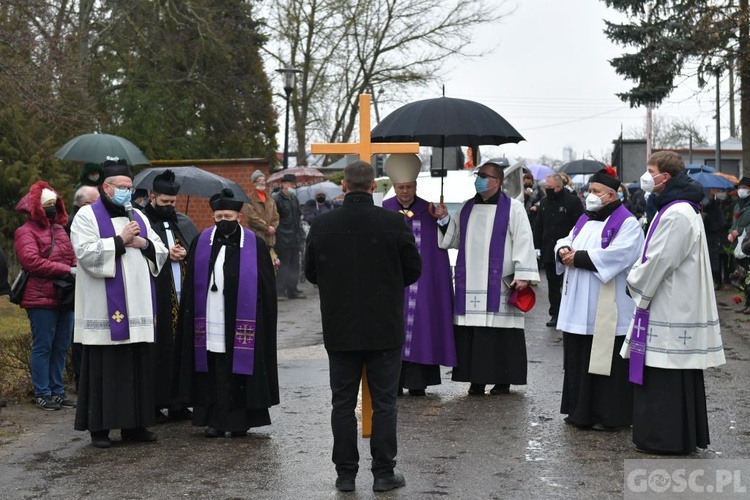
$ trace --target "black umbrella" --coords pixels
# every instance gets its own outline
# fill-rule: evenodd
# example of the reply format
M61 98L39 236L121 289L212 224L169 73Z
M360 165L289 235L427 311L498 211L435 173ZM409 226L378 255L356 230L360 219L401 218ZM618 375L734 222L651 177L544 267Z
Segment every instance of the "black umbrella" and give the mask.
M179 166L177 167L169 167L147 168L135 176L133 183L133 188L152 190L154 178L168 169L173 171L175 175L175 181L181 184L179 194L209 198L225 188L231 188L237 200L247 203L251 202L242 188L238 183L194 166Z
M565 173L569 175L582 174L593 174L607 167L604 163L598 161L586 159L579 159L567 163L560 168L559 172Z
M506 143L517 143L524 139L519 132L494 110L478 102L455 98L442 97L418 101L402 106L383 119L371 132L371 142L418 142L423 146L441 147L470 146L476 151L479 145L498 145Z
M145 165L150 163L137 146L128 140L118 136L107 134L90 133L78 136L70 140L53 155L63 160L102 164L109 156L127 160L130 165Z

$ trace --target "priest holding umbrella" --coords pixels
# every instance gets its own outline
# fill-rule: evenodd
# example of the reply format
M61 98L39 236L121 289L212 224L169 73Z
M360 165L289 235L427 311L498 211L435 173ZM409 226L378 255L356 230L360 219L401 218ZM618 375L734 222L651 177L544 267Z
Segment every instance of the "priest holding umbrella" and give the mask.
M181 329L179 333L180 357L179 394L182 402L193 405L193 426L205 426L204 435L210 438L224 436L226 431L236 437L245 436L249 428L271 424L268 408L279 403L279 394L276 349L277 317L275 277L269 251L261 238L240 225L243 202L236 199L231 189L224 189L209 199L216 226L203 231L193 243L187 258L188 266L181 308Z
M456 366L455 342L453 335L452 307L453 299L452 279L448 252L438 246L438 222L429 212L429 203L416 195L418 175L421 169L421 160L415 154L391 154L385 164L385 171L393 183L396 196L383 202L383 207L401 213L414 235L422 260L423 271L419 280L406 288L404 307L406 339L403 347L400 389L407 388L411 396L424 396L426 387L441 384L440 366Z
M186 269L186 257L193 241L199 232L192 220L185 215L175 210L175 205L181 185L175 179L175 175L172 170L167 170L154 178L149 200L143 209L152 227L169 250L169 260L155 279L157 312L157 337L154 376L155 405L157 422L163 418L162 409L167 409L169 420L179 420L189 417L189 412L186 407L178 403L173 394L173 374L175 354L175 337L178 327L178 317L180 297Z

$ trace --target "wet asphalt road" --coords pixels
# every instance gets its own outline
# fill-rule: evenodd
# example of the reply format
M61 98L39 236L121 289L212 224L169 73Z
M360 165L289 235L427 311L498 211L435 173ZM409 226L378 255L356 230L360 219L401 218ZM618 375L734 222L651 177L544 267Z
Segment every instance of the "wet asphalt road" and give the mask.
M399 441L398 468L406 475L407 487L388 493L372 493L368 440L360 440L361 466L356 493L339 493L334 489L335 472L330 459L329 393L316 290L309 284L302 285L309 298L279 303L279 369L281 384L281 404L271 410L272 426L252 430L246 438L207 439L187 422L162 424L153 429L160 436L157 444L119 444L106 451L90 447L88 434L72 430L73 410L44 412L29 404L11 404L0 417L13 425L0 428L0 498L197 498L220 499L249 498L272 499L323 498L525 498L622 498L624 458L649 458L634 451L629 430L612 433L579 430L564 424L559 411L562 377L562 345L560 333L543 325L548 320L545 282L537 286L538 306L528 315L526 332L529 362L529 386L513 387L509 396L467 397L467 384L450 382L450 368L443 368L443 385L428 389L428 396L399 398ZM705 372L712 446L690 459L750 458L750 345L748 331L750 317L735 314L730 292L718 292L728 365Z

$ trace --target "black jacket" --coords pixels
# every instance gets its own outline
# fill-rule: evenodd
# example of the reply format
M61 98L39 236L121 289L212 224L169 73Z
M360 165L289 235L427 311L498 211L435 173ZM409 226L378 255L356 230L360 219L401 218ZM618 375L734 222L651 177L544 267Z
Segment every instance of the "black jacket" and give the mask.
M574 226L579 217L583 214L583 207L579 197L565 189L553 196L546 196L541 202L538 209L538 214L534 226L534 247L542 250L542 263L554 263L554 248L558 239L566 237Z
M272 195L279 215L279 222L276 233L276 246L301 248L304 242L304 238L301 227L301 213L298 200L295 196L288 197L283 192L279 191Z
M374 206L371 194L359 192L347 193L342 207L314 218L308 237L305 258L305 274L308 280L319 287L325 349L338 351L393 349L402 346L405 340L404 315L404 288L417 281L421 273L421 258L413 235L402 214Z

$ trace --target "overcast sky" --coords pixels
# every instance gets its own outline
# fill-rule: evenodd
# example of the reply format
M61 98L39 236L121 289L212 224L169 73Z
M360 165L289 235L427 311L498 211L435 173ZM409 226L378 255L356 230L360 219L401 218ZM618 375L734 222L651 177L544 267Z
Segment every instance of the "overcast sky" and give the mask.
M623 52L621 48L611 43L603 33L604 20L623 19L599 0L519 0L516 11L505 19L499 28L482 29L475 33L475 48L486 49L497 47L491 54L480 59L461 62L456 61L444 79L447 96L474 100L491 107L509 121L527 140L517 145L503 145L496 150L510 157L534 159L543 155L563 160L563 148L571 146L577 158L593 156L599 159L609 154L622 126L627 137L629 130L645 127L645 108L632 109L614 95L630 88L632 84L618 76L608 61ZM697 86L695 77L681 81L679 89L654 113L667 117L688 117L696 120L711 144L715 142L714 114L715 88L709 88L701 95L695 95ZM441 96L438 85L414 92L414 100ZM380 114L385 116L399 105L381 104ZM722 123L728 123L728 112L725 104L722 110ZM728 136L728 124L722 132L722 140Z

